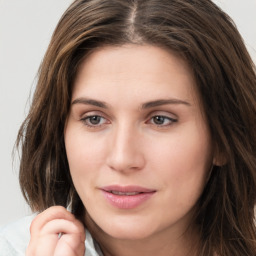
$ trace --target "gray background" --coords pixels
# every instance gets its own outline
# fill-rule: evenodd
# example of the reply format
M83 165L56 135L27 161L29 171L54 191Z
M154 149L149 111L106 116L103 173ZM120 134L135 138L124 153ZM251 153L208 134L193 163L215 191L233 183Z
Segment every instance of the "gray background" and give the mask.
M34 90L36 79L36 73L47 47L52 33L59 19L72 0L0 0L0 165L0 200L1 204L0 209L0 226L31 213L23 198L20 191L18 181L18 169L19 163L17 156L12 163L12 151L18 130L28 110L29 104L29 96ZM227 12L232 17L236 24L245 41L252 58L256 63L256 0L215 0L215 2Z

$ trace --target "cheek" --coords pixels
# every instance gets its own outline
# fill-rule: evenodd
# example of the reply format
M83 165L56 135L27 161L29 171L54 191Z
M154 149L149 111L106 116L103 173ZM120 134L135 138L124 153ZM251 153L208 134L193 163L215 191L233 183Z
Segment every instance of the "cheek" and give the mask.
M100 160L99 147L97 140L91 139L85 135L82 127L77 128L71 125L67 127L65 134L65 144L66 150L69 166L71 176L75 187L83 202L86 201L90 201L90 197L86 195L90 195L90 191L93 186L93 182L97 173L96 169L99 169Z
M104 160L105 152L105 147L106 143L101 139L93 134L90 137L87 133L86 137L84 132L83 127L75 128L68 126L65 133L65 144L70 171L74 183L79 183L85 180L89 180L91 176L96 175L97 171L95 171L100 169ZM85 175L87 179L81 179L81 177L85 177Z
M161 173L162 179L166 187L171 187L175 190L181 190L186 191L193 188L201 190L204 185L206 177L211 165L212 158L212 154L210 138L207 132L202 129L198 129L190 126L189 129L185 129L164 140L160 143L159 141L154 143L154 151L151 152L151 159L154 169L158 170L159 176Z

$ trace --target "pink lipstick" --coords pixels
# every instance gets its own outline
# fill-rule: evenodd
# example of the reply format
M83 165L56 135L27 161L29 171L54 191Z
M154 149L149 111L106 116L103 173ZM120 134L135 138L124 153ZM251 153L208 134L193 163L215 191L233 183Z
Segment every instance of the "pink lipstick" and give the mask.
M142 204L153 196L156 191L151 189L144 188L139 186L127 186L111 185L113 186L108 186L101 188L102 191L104 196L110 204L118 208L123 209L132 209L137 207Z

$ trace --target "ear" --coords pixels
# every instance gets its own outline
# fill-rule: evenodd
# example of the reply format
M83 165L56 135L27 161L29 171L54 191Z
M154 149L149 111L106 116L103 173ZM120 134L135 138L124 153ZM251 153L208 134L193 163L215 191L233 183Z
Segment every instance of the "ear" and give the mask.
M223 152L220 152L220 150L216 150L216 151L213 158L213 164L214 166L218 166L220 167L226 165L228 161L227 154Z

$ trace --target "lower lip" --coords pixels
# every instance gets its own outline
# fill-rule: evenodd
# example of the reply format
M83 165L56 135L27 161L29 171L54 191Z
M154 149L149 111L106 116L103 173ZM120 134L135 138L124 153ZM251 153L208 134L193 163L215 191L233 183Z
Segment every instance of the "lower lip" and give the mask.
M110 204L118 208L123 209L132 209L137 207L142 204L146 201L152 197L155 192L139 193L141 194L126 196L128 195L119 195L113 194L109 192L105 191L103 191L103 194Z

